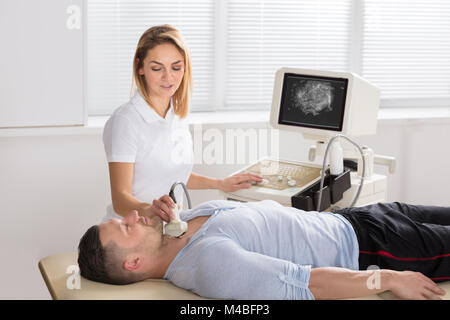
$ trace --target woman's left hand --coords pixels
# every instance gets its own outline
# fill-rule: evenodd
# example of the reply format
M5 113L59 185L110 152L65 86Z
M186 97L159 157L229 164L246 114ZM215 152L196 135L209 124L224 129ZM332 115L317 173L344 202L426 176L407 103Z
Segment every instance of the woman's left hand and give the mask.
M248 173L242 173L240 174L236 174L219 181L219 189L224 192L232 192L237 190L251 187L251 183L252 181L257 182L261 182L263 178L259 176L254 174Z

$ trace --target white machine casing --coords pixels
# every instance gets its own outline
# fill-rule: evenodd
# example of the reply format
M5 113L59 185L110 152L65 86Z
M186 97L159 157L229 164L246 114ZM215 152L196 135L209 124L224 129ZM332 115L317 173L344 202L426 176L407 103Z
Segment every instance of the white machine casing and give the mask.
M374 85L353 73L316 70L293 68L280 68L275 75L270 121L271 126L275 129L301 132L305 138L316 140L321 140L325 136L331 137L340 132L345 135L351 137L376 134L380 95L380 90ZM283 86L283 81L285 73L292 73L310 76L336 78L348 79L347 92L345 102L345 108L342 131L329 131L320 129L294 126L282 124L279 123L279 115L281 103ZM358 118L358 122L353 120Z
M260 201L266 199L274 200L285 206L291 206L291 197L313 183L320 180L316 179L302 188L294 187L287 188L283 190L275 190L268 188L257 187L253 186L247 189L241 189L231 192L220 192L225 199L245 202ZM374 173L364 179L364 186L357 202L354 206L362 206L386 201L387 193L387 176ZM329 211L330 209L338 207L343 208L347 207L352 201L356 193L360 183L361 178L357 172L351 172L351 188L343 193L343 198L324 211ZM256 162L233 173L232 175L247 172L247 169L251 167L255 164L265 160L280 161L286 162L295 165L306 165L304 163L283 159L276 159L268 157L264 157ZM312 167L319 167L318 165L310 164L306 164Z
M287 187L282 190L277 190L270 188L259 187L255 186L245 189L240 189L230 192L221 192L225 199L242 201L247 202L264 200L265 199L270 199L287 206L291 206L291 197L306 188L319 181L319 175L317 178L311 181L300 188L295 186L293 187ZM321 165L311 164L307 164L290 160L282 159L277 159L269 157L264 157L255 162L232 174L247 172L250 167L265 160L277 162L279 161L293 165L306 165L309 167L314 167L320 169ZM259 171L257 174L261 174Z

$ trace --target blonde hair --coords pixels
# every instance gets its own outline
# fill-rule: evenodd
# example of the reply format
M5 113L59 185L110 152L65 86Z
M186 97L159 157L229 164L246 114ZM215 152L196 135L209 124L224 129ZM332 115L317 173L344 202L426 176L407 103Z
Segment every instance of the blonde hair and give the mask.
M180 34L178 30L170 25L166 24L159 26L154 26L145 31L140 38L135 53L133 63L133 82L132 91L134 91L134 85L147 103L152 107L152 103L147 91L147 85L144 76L139 75L138 70L143 67L143 63L148 51L161 44L170 43L176 47L184 58L184 75L179 87L172 97L172 104L174 109L174 113L181 118L183 118L187 115L192 91L192 78L190 54L186 43Z

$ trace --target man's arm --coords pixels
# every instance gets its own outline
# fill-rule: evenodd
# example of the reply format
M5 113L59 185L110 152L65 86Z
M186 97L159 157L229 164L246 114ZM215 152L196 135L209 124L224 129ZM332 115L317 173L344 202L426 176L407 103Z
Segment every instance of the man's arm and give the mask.
M439 295L444 295L445 291L438 287L433 281L422 274L417 272L405 271L396 271L384 269L380 270L357 271L341 268L324 267L311 269L309 284L309 288L316 299L333 299L361 297L379 293L389 290L397 296L404 299L417 299L421 300L426 299L440 299Z

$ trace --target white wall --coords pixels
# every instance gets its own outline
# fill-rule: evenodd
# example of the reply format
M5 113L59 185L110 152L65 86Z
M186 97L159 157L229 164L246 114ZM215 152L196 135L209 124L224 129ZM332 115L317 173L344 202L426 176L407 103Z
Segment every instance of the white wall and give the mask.
M83 64L84 48L83 44L84 20L83 10L85 0L42 0L38 1L22 0L1 0L0 5L0 39L2 39L2 47L0 54L0 127L50 126L65 125L84 125L86 114L83 105L83 85Z
M3 213L0 225L0 251L2 255L0 266L0 299L46 299L50 298L37 266L39 260L48 255L76 250L80 237L89 226L98 222L103 216L110 197L108 171L99 129L88 134L0 137L0 207ZM394 156L398 159L397 174L388 176L389 201L400 201L424 204L450 205L448 187L450 150L446 146L450 137L450 119L435 120L381 121L376 136L358 140L371 146L377 153ZM280 138L284 142L279 155L305 161L306 157L303 151L310 144L292 133L281 133ZM241 165L197 165L193 168L196 172L214 177L223 177L237 170ZM206 200L218 198L218 191L192 191L191 196L194 205ZM379 173L387 174L386 168L376 168Z
M109 196L107 174L101 141L98 135L92 136L57 136L0 138L0 207L2 211L2 221L0 225L0 243L3 261L0 265L0 299L45 299L50 297L38 270L37 263L43 257L52 253L76 251L77 242L86 228L100 219Z

